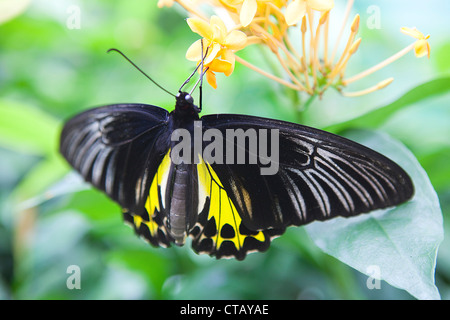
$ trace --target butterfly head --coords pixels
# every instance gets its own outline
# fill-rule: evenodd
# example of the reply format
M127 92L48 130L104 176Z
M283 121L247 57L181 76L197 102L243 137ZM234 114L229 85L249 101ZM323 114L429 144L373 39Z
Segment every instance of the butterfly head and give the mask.
M194 100L193 98L189 93L180 91L176 96L176 103L174 112L178 115L181 116L197 116L200 111L200 109L194 104Z

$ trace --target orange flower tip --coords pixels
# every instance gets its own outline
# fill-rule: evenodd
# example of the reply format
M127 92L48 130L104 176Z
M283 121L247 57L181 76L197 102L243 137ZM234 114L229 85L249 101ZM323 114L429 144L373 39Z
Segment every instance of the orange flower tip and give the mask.
M394 80L394 78L392 77L387 79L386 79L377 84L377 86L376 86L378 90L382 89L386 87L391 84Z
M359 39L355 41L352 45L349 50L349 54L352 55L357 51L359 47L362 40L362 38L359 38Z
M355 33L358 31L360 22L360 16L361 15L357 14L354 19L351 26L351 30L354 34Z
M306 33L307 29L307 25L306 16L303 16L302 21L301 27L301 31L302 33Z
M175 0L159 0L157 4L158 8L163 8L165 6L167 7L171 7L173 5L174 1Z
M319 24L322 25L327 21L329 14L329 10L328 10L324 12L321 16L319 20Z
M358 97L372 93L378 90L380 90L386 87L393 82L394 78L389 78L385 80L384 80L373 86L364 90L362 90L354 92L342 92L343 95L347 97ZM346 86L345 80L342 85Z

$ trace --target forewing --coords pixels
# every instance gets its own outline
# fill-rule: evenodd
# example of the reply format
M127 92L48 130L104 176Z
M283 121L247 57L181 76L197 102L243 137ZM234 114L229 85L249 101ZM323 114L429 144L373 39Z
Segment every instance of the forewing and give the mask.
M60 143L60 151L70 164L89 182L97 188L103 191L122 206L126 221L135 223L141 219L153 224L152 218L144 207L149 197L150 185L163 158L169 147L170 139L167 139L167 125L170 114L165 110L156 106L137 104L116 104L97 108L86 111L70 119L65 125L62 131Z
M202 117L203 131L213 128L221 131L226 141L228 129L254 129L260 141L262 129L268 129L269 141L272 130L278 130L278 144L279 164L277 173L273 175L262 175L261 170L265 165L259 161L255 164L237 164L236 154L243 151L236 142L224 143L223 155L226 155L225 146L233 146L235 159L226 159L226 164L211 164L227 193L239 212L245 225L252 230L263 230L294 225L302 225L315 220L325 220L338 216L352 216L378 209L397 205L411 198L414 192L412 181L404 170L383 155L352 141L327 132L300 125L269 119L239 115L214 115ZM246 146L244 150L247 160L253 152Z

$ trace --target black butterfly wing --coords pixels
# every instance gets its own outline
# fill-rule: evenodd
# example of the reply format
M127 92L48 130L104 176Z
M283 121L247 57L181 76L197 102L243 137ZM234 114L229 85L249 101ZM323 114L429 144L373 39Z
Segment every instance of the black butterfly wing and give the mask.
M337 216L351 216L377 209L396 205L410 198L414 191L410 178L398 165L374 151L341 137L312 128L275 120L237 115L211 115L202 118L203 130L215 129L227 140L227 129L255 130L259 142L263 130L274 130L278 132L279 158L277 162L278 169L274 175L262 175L261 170L266 166L263 162L239 164L234 157L233 163L221 164L206 161L201 157L201 161L192 172L193 180L197 180L198 189L193 194L198 196L200 213L195 224L189 232L193 239L193 248L196 252L209 254L219 258L232 256L243 260L248 252L267 250L272 238L283 233L288 225L302 225L315 220L324 220ZM168 235L164 219L164 194L167 189L169 173L172 167L169 151L173 126L169 113L164 109L147 105L125 104L107 106L90 110L76 116L67 122L62 131L60 150L69 163L97 188L102 190L123 207L125 220L134 226L136 232L155 246L169 246L174 240ZM226 140L225 147L231 146L235 156L244 149L245 158L249 159L256 151L251 148L243 147L234 141L230 144ZM210 146L209 142L204 142L204 148Z
M145 236L153 245L168 245L169 241L165 234L161 234L161 221L158 221L158 211L148 213L148 202L150 185L163 158L170 146L167 127L169 119L169 113L165 110L156 106L137 104L116 104L92 109L79 114L68 121L62 130L60 144L60 151L70 164L90 183L97 188L103 191L123 208L125 220L134 225L136 232Z
M352 216L378 209L397 205L411 198L414 192L412 181L404 170L388 158L366 147L342 137L313 128L276 120L239 115L222 115L211 115L202 117L203 131L213 128L220 130L225 138L228 129L253 129L257 132L259 141L261 129L279 130L279 163L278 172L273 175L261 175L262 163L246 164L234 164L210 164L220 180L229 197L235 205L245 226L251 230L273 230L282 233L285 227L291 225L303 225L315 220L325 220L338 216ZM233 142L235 156L240 151L237 143ZM248 160L250 151L246 147L245 152Z

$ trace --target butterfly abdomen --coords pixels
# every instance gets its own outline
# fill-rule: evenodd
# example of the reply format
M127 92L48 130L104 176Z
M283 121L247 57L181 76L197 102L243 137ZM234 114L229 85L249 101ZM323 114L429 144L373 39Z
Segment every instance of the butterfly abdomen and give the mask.
M171 180L173 180L170 187L172 192L166 193L168 197L167 201L170 205L168 211L167 224L167 228L170 234L175 239L175 244L180 245L184 244L187 233L188 224L187 223L187 215L192 213L188 212L189 208L188 202L189 202L187 191L189 187L189 178L190 174L187 165L182 164L173 167Z

